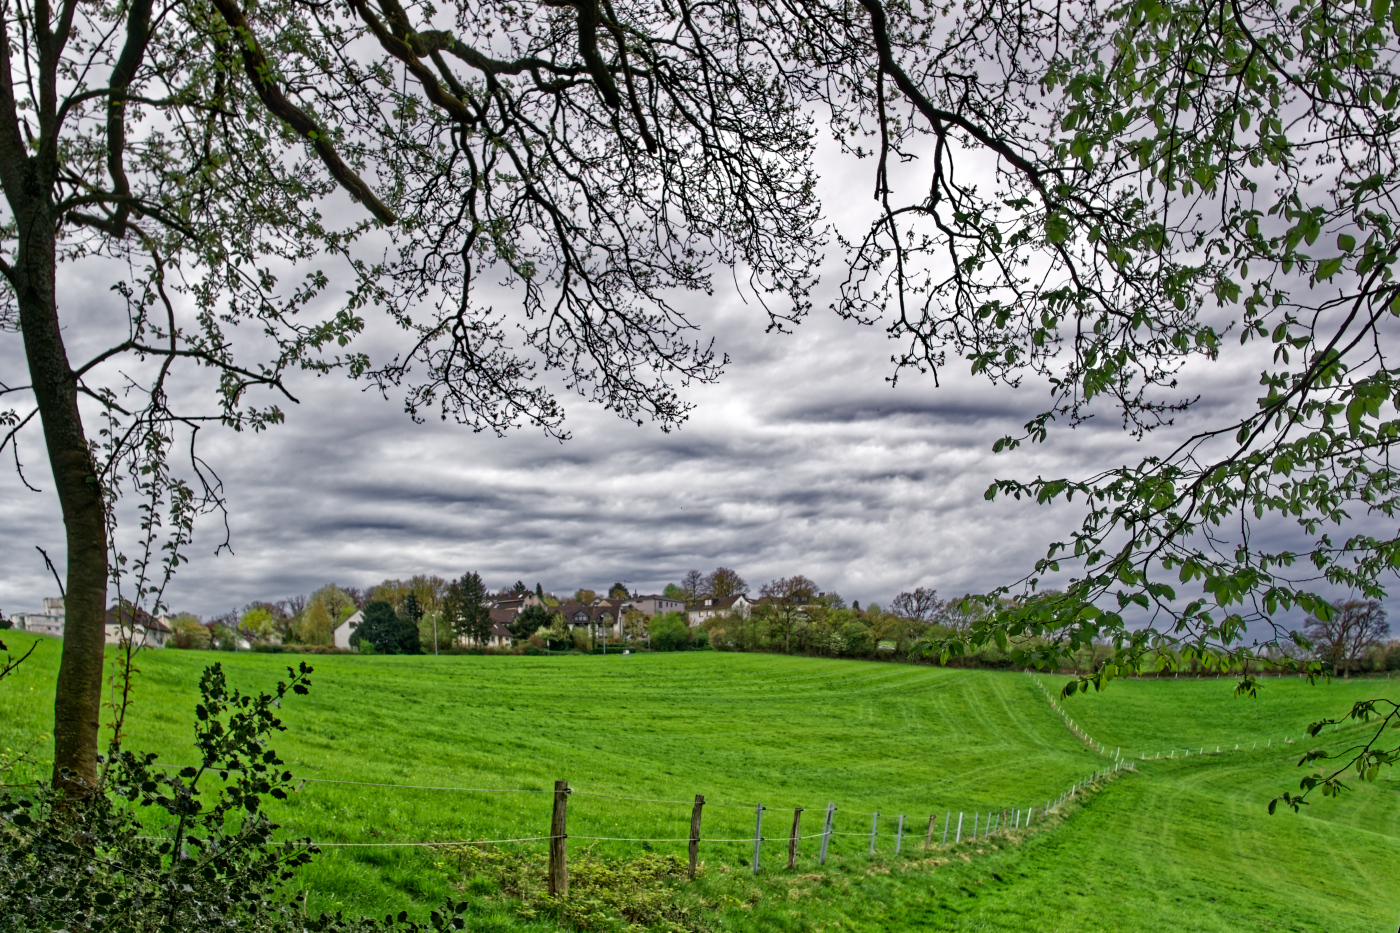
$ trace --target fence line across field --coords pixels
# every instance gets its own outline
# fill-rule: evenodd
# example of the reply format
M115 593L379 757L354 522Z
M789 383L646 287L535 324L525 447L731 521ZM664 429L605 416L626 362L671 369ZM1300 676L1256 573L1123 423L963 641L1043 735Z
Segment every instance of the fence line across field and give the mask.
M701 841L710 844L754 843L756 851L754 866L758 871L758 852L762 843L789 839L791 863L795 858L797 841L819 838L823 840L820 860L823 864L832 836L870 838L873 855L876 839L894 839L897 853L902 847L906 814L899 814L896 832L879 831L880 812L846 810L829 803L823 831L806 834L799 833L800 816L808 807L769 807L761 804L745 805L707 802L701 794L693 802L606 794L577 790L560 781L554 792L535 789L468 788L434 785L414 785L307 778L301 782L438 791L494 793L555 793L555 820L559 822L559 830L548 835L477 840L439 840L361 843L343 842L317 842L312 844L324 848L391 847L434 847L524 843L540 841L561 841L571 838L585 841L663 843L689 842L693 853ZM690 837L622 837L569 834L564 831L563 814L567 799L572 796L612 799L668 805L693 805ZM1084 788L1123 769L1133 770L1131 760L1117 759L1112 767L1097 770L1073 784L1067 791L1043 804L1026 808L1002 808L989 811L984 822L982 810L972 811L974 818L969 841L1004 832L1006 821L1012 821L1012 830L1033 826L1038 813L1041 821ZM755 810L756 817L754 837L704 837L700 835L701 814L704 807ZM795 813L792 831L787 837L764 836L762 830L763 812L791 810ZM870 831L836 830L833 824L838 813L847 817L872 817ZM931 849L939 821L935 812L929 818L923 849ZM952 827L952 810L945 812L938 847L945 847ZM961 844L966 811L959 811L954 845ZM167 769L180 766L158 765Z
M1121 757L1121 746L1112 752L1082 729L1061 707L1056 697L1035 674L1027 671L1032 680L1045 694L1053 710L1059 714L1075 735L1101 754L1116 758ZM1194 753L1184 744L1167 749L1165 757L1169 760L1177 758L1199 757L1209 754L1231 754L1243 751L1255 751L1259 747L1256 739L1248 750L1242 749L1243 742L1217 742L1215 752L1209 752L1209 744L1198 746ZM1154 754L1142 751L1139 756L1139 761L1160 760L1165 756L1161 750ZM1281 737L1281 744L1295 744L1298 740L1291 736ZM1265 749L1272 748L1272 738L1267 738ZM1333 731L1338 731L1341 724L1334 724ZM1233 749L1226 748L1233 743ZM1183 752L1178 757L1177 751Z
M565 898L568 890L567 843L570 839L587 842L688 843L688 877L695 877L700 844L753 844L752 871L757 876L763 869L763 843L788 841L787 868L795 869L801 841L821 839L818 863L825 866L833 836L869 838L869 854L874 856L880 839L894 839L894 854L900 854L906 832L907 814L886 814L886 821L897 817L895 832L881 831L881 815L878 811L867 814L841 810L833 803L826 805L822 829L814 833L801 833L801 817L807 808L794 807L790 833L785 836L769 836L762 832L765 812L786 812L787 808L770 808L758 803L752 806L755 817L753 837L704 837L701 832L703 809L708 805L703 795L696 795L693 805L689 836L625 837L572 834L567 831L568 803L570 796L617 797L576 791L563 781L556 781L548 835L491 839L432 840L393 842L311 842L318 848L459 848L490 845L549 843L548 875L552 895ZM1110 767L1099 769L1077 781L1057 797L1029 806L972 811L971 829L965 834L967 811L957 811L945 810L937 848L947 848L950 831L954 846L976 842L1039 825L1082 791L1122 770L1134 770L1129 759L1119 759ZM868 832L835 829L836 815L872 817ZM940 821L937 812L930 814L922 848L933 849Z
M801 833L801 816L809 807L774 808L763 805L710 802L698 793L692 801L613 794L574 789L564 780L556 781L552 791L535 788L476 788L316 778L303 778L301 787L309 783L457 793L510 794L554 794L548 834L535 836L476 840L435 840L392 842L312 842L317 848L442 848L546 842L548 846L548 884L551 895L564 898L568 892L567 843L570 838L583 842L688 843L688 876L694 878L701 844L752 844L751 871L759 875L763 866L763 843L788 841L787 868L795 868L800 841L821 839L818 863L825 866L833 836L869 838L869 854L874 856L880 839L894 839L894 853L901 853L906 829L907 814L885 814L886 826L895 821L895 832L881 831L881 812L841 810L833 802L826 805L821 832ZM945 848L952 834L954 846L978 841L1039 825L1083 791L1123 770L1135 771L1132 760L1121 757L1121 750L1111 753L1072 723L1051 699L1051 703L1081 739L1114 761L1076 781L1058 796L1031 806L974 810L970 828L966 826L968 811L958 811L954 830L954 810L945 810L940 835L938 813L930 813L922 849ZM666 806L692 806L689 836L627 837L568 834L568 803L570 797L618 800ZM705 838L702 834L702 815L705 807L754 811L753 836ZM764 812L785 812L792 809L791 831L785 836L764 835ZM838 830L835 826L836 817L870 817L869 831Z

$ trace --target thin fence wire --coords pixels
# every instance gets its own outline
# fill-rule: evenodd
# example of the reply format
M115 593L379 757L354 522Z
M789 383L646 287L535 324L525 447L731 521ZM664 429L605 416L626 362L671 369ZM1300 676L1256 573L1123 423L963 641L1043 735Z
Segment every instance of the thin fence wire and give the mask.
M566 833L561 836L545 835L495 839L437 840L386 842L310 842L317 848L428 848L545 842L559 838L595 842L678 843L692 841L691 837L608 837ZM1057 812L1064 801L1071 799L1083 789L1089 787L1119 770L1117 765L1112 769L1102 769L1074 783L1070 789L1045 808L1050 812ZM918 835L914 831L906 834L885 832L845 831L831 829L797 836L799 840L836 836L891 839L908 835L912 838ZM751 844L755 842L779 842L789 840L791 836L698 837L695 841L707 844ZM461 788L443 788L432 786L381 784L367 785L442 790L474 790ZM628 800L650 800L646 798L631 798L589 793L585 795ZM165 837L148 836L140 838L152 841L167 841ZM279 846L290 840L278 840L265 843L270 846ZM369 782L324 781L330 783L365 784ZM871 815L848 811L832 811L850 815ZM1007 830L999 827L991 832L998 836ZM970 835L970 842L986 836ZM1123 761L1130 771L1131 761ZM765 810L788 809L764 807ZM991 813L1002 812L994 808Z
M304 777L295 777L298 782L400 789L466 793L485 793L554 794L553 789L509 788L474 788L439 785L421 785L386 782L372 782ZM678 800L609 794L569 788L569 796L589 797L664 805L693 806L694 800ZM727 803L708 800L703 804L707 808L720 808L753 811L758 803ZM839 812L849 815L871 816L873 812L841 809ZM166 769L181 769L188 766L156 763L155 767ZM765 810L794 809L799 807L765 806ZM822 809L816 806L800 806L804 811ZM236 769L210 767L211 772Z
M471 793L506 793L529 794L551 794L553 790L537 789L506 789L464 788L447 786L413 785L377 782L368 782L312 778L296 778L307 783L317 783L389 788Z

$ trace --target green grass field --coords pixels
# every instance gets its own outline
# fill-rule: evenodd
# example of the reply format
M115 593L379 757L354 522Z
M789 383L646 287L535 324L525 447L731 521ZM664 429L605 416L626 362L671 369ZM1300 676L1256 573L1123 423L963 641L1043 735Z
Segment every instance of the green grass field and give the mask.
M570 854L683 853L684 842L597 842L579 837L683 838L695 793L706 795L706 838L752 838L755 804L767 805L765 837L786 837L794 806L805 806L804 833L817 833L827 802L840 809L833 848L826 868L816 867L817 839L805 840L797 873L785 871L785 843L768 842L760 878L748 874L752 843L702 843L703 873L680 892L714 930L1392 930L1400 919L1400 783L1382 779L1336 801L1320 801L1300 816L1264 811L1270 796L1297 785L1299 745L1280 740L1368 695L1400 696L1400 681L1367 680L1310 686L1293 679L1269 680L1255 700L1234 700L1229 681L1116 682L1106 694L1071 698L1064 708L1090 735L1124 755L1223 746L1230 754L1149 761L1068 807L1047 827L1017 839L930 853L920 848L929 813L967 812L1040 804L1109 760L1076 738L1025 674L708 652L620 657L315 657L312 694L287 705L277 748L300 778L511 791L493 794L311 783L273 813L290 833L330 844L532 837L547 834L552 781L568 779ZM328 848L301 876L310 908L382 913L404 907L418 912L465 890L452 860L422 847ZM191 715L200 668L216 659L245 690L269 687L294 656L171 651L143 653L128 747L156 751L172 765L190 761ZM18 749L48 730L59 643L44 638L34 658L0 686L0 748ZM556 929L546 920L520 921L496 902L481 907L479 929ZM890 834L901 812L911 828L898 858ZM882 813L877 855L867 856L871 811ZM12 650L33 637L6 632ZM1323 735L1333 745L1353 732Z

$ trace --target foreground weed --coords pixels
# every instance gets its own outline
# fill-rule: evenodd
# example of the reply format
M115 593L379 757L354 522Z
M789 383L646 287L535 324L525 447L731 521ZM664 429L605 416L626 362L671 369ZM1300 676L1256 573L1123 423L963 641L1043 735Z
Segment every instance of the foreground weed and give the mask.
M683 903L679 887L686 877L686 861L675 855L647 854L630 858L606 859L587 855L569 860L569 897L556 899L547 892L547 856L489 847L462 846L443 850L442 868L459 873L462 891L488 899L506 902L522 920L553 919L569 928L590 933L635 933L642 930L657 933L709 933L713 928L691 904Z

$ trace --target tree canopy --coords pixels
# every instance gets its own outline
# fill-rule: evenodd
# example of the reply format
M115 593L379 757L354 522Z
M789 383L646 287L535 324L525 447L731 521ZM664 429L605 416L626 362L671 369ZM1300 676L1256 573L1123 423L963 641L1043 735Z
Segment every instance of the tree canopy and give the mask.
M441 603L443 619L450 627L458 640L484 644L490 635L491 627L489 598L486 586L477 572L463 573L459 579L448 584Z
M369 603L364 607L362 620L351 637L352 645L367 642L372 645L375 653L384 654L418 654L421 650L418 628L415 622L402 616L387 601L377 600Z

